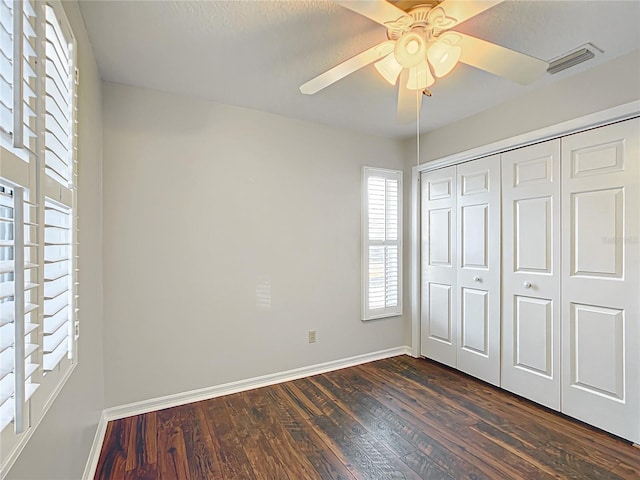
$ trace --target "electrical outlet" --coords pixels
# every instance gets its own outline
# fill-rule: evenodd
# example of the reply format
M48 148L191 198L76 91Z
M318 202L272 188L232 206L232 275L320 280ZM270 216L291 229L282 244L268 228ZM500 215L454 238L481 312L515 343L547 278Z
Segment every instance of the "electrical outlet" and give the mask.
M310 330L308 333L308 343L316 343L316 331L314 330Z

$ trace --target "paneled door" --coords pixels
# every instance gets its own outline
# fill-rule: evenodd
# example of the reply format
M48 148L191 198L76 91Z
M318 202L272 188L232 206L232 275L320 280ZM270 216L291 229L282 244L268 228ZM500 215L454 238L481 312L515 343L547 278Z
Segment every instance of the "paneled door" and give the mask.
M562 344L562 412L640 444L640 321L639 317L640 279L639 183L640 177L640 118L568 136L562 140L563 207Z
M500 385L500 172L500 159L499 154L457 166L457 249L457 314L458 318L457 339L457 369L495 385Z
M455 297L457 284L456 241L456 166L421 174L421 333L421 355L454 367L457 365L456 358L457 318Z
M560 186L560 140L552 140L502 154L502 252L502 358L501 387L556 410L560 409Z

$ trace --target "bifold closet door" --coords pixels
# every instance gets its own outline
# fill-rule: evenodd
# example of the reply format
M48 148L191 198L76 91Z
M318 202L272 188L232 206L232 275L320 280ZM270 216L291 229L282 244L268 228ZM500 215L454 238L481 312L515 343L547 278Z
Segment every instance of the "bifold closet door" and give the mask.
M562 412L640 444L640 311L639 307L640 263L640 197L639 192L640 170L640 119L634 119L566 137L562 141L563 199L562 352Z
M457 166L457 249L457 315L458 319L457 338L457 369L495 385L500 385L500 186L500 155L495 155Z
M502 265L502 360L501 387L553 409L560 410L560 182L560 140L552 140L502 154L502 246L503 250Z
M454 367L457 365L456 358L457 319L455 297L457 268L455 251L456 245L456 166L421 174L421 343L421 355Z

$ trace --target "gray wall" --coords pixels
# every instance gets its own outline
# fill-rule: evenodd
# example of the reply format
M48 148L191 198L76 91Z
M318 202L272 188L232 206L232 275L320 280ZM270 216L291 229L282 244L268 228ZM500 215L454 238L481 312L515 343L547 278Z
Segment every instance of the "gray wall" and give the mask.
M84 469L100 415L104 406L102 329L103 325L102 278L102 115L101 82L77 3L65 1L64 6L78 43L78 58L81 75L79 90L79 142L78 146L79 164L79 262L81 339L79 345L79 364L9 473L6 479L61 479L68 480L80 478Z
M106 82L103 86L104 99L105 389L107 407L133 402L404 345L408 316L364 322L360 321L360 253L361 165L402 169L404 165L398 141L349 132L261 112ZM307 344L307 331L317 330L317 344Z

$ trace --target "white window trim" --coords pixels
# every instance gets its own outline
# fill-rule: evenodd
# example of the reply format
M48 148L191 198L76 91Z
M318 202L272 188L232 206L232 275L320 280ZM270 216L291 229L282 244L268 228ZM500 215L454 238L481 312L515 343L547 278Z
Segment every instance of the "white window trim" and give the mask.
M362 183L361 187L362 195L361 236L362 245L361 252L361 286L362 292L361 319L365 321L398 316L402 315L403 297L403 257L402 252L403 248L403 171L364 166L362 166ZM369 239L369 224L368 181L371 176L398 181L397 215L398 221L398 232L396 241L386 241L382 244L396 244L398 255L398 302L396 306L372 310L368 308L369 300L369 247L371 243Z

